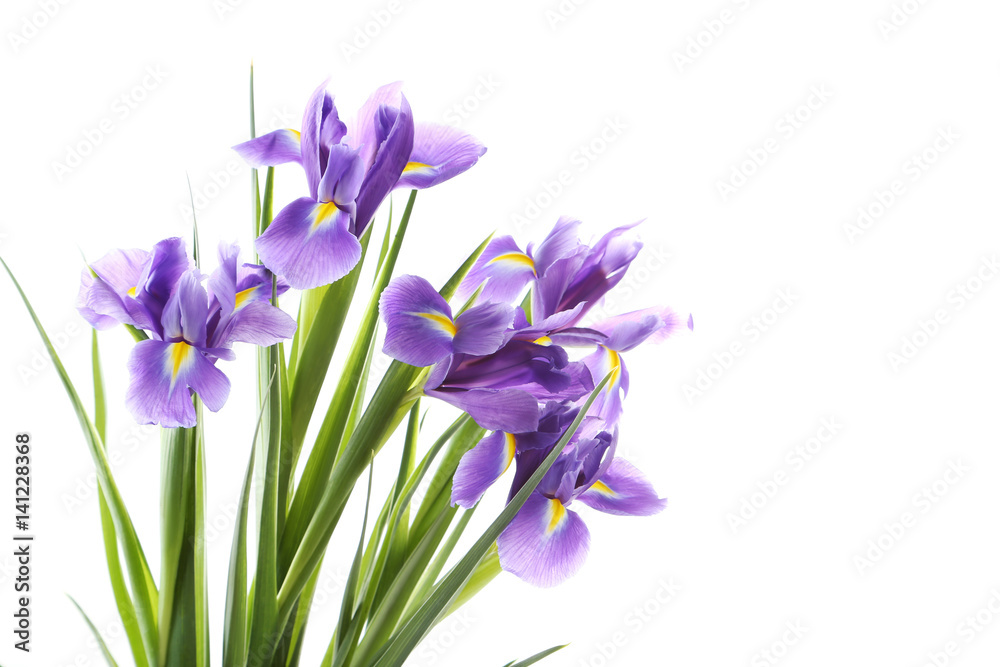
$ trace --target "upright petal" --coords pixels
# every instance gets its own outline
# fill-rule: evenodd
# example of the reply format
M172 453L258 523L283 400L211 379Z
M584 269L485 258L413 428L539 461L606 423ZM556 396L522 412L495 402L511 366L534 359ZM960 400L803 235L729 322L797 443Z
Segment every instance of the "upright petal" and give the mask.
M577 572L585 560L589 548L590 536L585 524L576 513L568 509L558 500L533 492L526 503L497 540L500 564L503 569L536 586L549 587L557 585Z
M318 197L320 202L333 202L343 209L353 211L364 175L363 165L357 151L346 144L330 146L327 165L318 187Z
M436 185L453 177L471 168L486 151L485 147L471 135L452 127L432 123L422 122L415 124L414 131L413 148L396 187L421 189Z
M302 165L305 170L310 193L315 201L318 197L318 187L326 165L329 146L325 145L321 133L324 118L331 113L336 113L332 97L327 90L328 80L322 83L313 93L306 105L303 116L301 135L301 151Z
M353 123L347 127L350 144L361 149L362 161L366 168L370 168L374 161L379 145L376 135L375 118L382 105L399 106L401 97L402 82L399 81L384 85L377 89L359 109Z
M264 265L276 274L284 277L291 286L297 289L308 289L335 282L351 271L361 257L361 243L349 232L350 216L332 203L320 203L308 198L299 198L282 209L265 231L256 241L256 249Z
M126 396L126 404L136 421L142 424L159 424L165 427L190 427L196 424L196 415L192 402L190 390L196 391L210 410L218 411L227 399L230 387L229 379L197 349L183 342L171 343L147 339L136 344L129 358L130 383Z
M580 501L593 508L606 513L618 515L646 516L656 514L665 508L667 500L658 496L653 487L640 471L628 462L620 458L615 458L600 478L578 497Z
M208 297L205 289L201 284L195 270L184 272L178 282L178 285L164 309L162 318L163 334L165 340L177 340L182 339L191 345L204 348L207 344Z
M371 166L368 170L357 198L357 210L353 233L360 237L371 220L379 206L396 184L412 150L414 126L411 109L405 97L401 95L401 105L390 128L378 148ZM364 147L360 156L365 159Z
M423 278L410 275L396 277L386 288L380 298L380 312L386 324L386 336L383 351L393 358L414 366L429 366L446 358L454 352L453 344L457 331L456 323L452 319L451 309L437 291Z
M506 472L514 458L515 452L515 437L511 434L496 431L484 438L463 456L455 472L452 487L451 503L468 509L474 506L481 498L487 489Z
M549 266L558 260L573 254L582 246L579 237L580 221L563 215L558 220L544 240L538 245L537 249L528 248L534 259L538 275L544 275Z
M301 133L292 129L279 129L232 147L251 167L258 168L274 166L291 162L302 163Z
M453 340L455 352L473 355L487 355L496 351L503 343L506 331L513 321L514 311L511 306L501 303L488 303L470 308L455 319L456 333Z

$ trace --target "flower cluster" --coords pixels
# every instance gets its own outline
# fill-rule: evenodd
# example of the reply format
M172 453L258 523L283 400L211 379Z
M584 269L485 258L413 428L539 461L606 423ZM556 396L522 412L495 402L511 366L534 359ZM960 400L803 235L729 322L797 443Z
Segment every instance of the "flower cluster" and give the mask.
M621 280L642 246L629 232L634 225L614 229L590 246L579 241L579 221L561 218L541 244L522 250L510 236L493 239L473 266L459 294L479 293L473 306L457 315L425 279L402 275L384 290L379 307L387 326L385 352L396 359L417 366L431 366L423 392L464 410L483 428L492 431L463 457L453 479L452 503L469 508L514 464L515 472L510 497L517 493L550 453L576 417L598 381L609 378L563 451L498 541L502 568L538 586L553 586L580 569L589 547L589 531L576 512L567 508L575 501L609 514L646 515L660 511L666 505L642 474L626 461L615 456L623 398L628 391L629 377L623 355L645 341L659 341L693 323L662 307L644 309L582 326L587 313ZM530 287L530 313L518 304L525 289ZM585 350L580 359L570 359L572 347Z
M380 87L360 109L351 123L342 121L325 82L318 87L306 104L301 131L283 128L233 147L253 167L274 166L295 161L305 170L310 195L295 200L282 209L256 243L256 249L264 265L287 280L295 289L308 289L331 283L350 273L361 257L360 239L382 201L395 188L423 189L440 183L471 168L486 149L475 138L450 127L429 123L414 123L411 110L398 82Z
M145 338L134 346L128 362L130 381L125 402L138 423L175 427L194 427L197 418L190 394L195 391L210 410L218 411L227 400L231 382L215 365L217 359L233 360L232 343L243 342L265 346L293 336L297 323L287 314L271 305L272 275L264 266L238 263L239 247L221 243L219 250L219 266L207 279L207 287L202 284L205 278L188 255L183 240L173 237L159 242L150 250L113 250L84 270L77 300L78 311L94 328L103 329L122 323L145 332ZM279 294L289 287L282 281L277 282Z

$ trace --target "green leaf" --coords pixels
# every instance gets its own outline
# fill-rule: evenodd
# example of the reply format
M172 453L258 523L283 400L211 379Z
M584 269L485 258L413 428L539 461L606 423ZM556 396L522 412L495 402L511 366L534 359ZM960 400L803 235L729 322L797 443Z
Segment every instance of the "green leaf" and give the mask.
M137 667L145 667L149 664L142 641L142 636L136 620L136 612L123 574L118 548L118 541L113 522L103 491L98 487L98 497L103 541L110 580L118 611ZM92 365L95 400L95 428L102 442L106 440L106 399L96 330L92 330Z
M544 658L568 646L568 644L555 646L544 651L538 653L523 661L507 663L509 664L504 667L528 667L538 662Z
M68 596L70 600L82 616L93 634L104 657L110 667L117 667L117 663L114 659L103 638L96 627L74 598Z
M450 301L468 272L485 249L492 238L494 234L490 234L473 252L446 283L439 292L446 301Z
M158 634L156 620L157 594L149 568L131 520L115 482L104 450L103 441L88 416L87 412L58 355L24 292L4 260L0 257L0 262L10 277L30 315L69 397L82 429L88 449L94 461L99 484L106 497L122 548L135 601L136 615L146 653L153 667L157 667Z
M435 589L428 599L391 639L385 651L373 667L400 667L419 642L441 617L445 614L473 574L482 558L489 552L496 540L518 512L575 433L594 400L608 382L606 376L592 393L573 422L547 457L463 558L452 569Z
M194 603L196 667L208 667L210 659L209 613L206 565L205 521L205 509L206 497L204 432L199 427L195 443L194 465L195 469L194 484L194 520L193 543L194 577ZM200 425L203 417L201 406L199 401L197 420Z
M200 248L200 241L197 223L193 193L189 175L186 173L186 178L189 192L189 196L192 214L193 234L193 248L192 252L196 268L200 268L200 261L201 257Z

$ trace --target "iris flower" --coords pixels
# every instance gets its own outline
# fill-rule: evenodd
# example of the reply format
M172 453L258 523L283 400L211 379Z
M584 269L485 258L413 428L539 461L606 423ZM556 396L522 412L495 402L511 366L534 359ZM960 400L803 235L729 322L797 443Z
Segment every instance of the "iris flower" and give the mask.
M238 248L234 245L220 245L220 267L207 279L211 295L202 284L203 276L187 256L181 239L168 239L157 244L152 252L115 250L91 265L96 277L85 270L78 305L81 314L98 329L118 321L146 330L149 338L136 344L129 358L130 383L126 395L126 403L137 422L172 427L193 427L197 420L190 394L195 391L209 410L218 411L227 399L230 386L228 378L214 365L218 359L233 360L232 344L238 341L268 346L293 335L296 325L293 318L271 304L271 275L261 266L237 264Z
M301 132L288 129L278 130L233 147L253 167L273 166L289 162L299 162L306 174L310 195L295 200L281 210L255 244L264 266L285 277L293 288L306 289L338 281L356 265L362 252L359 239L384 199L395 187L428 188L470 168L486 149L468 134L430 124L414 125L410 108L398 82L381 87L368 99L350 125L341 121L325 81L313 94L306 106Z

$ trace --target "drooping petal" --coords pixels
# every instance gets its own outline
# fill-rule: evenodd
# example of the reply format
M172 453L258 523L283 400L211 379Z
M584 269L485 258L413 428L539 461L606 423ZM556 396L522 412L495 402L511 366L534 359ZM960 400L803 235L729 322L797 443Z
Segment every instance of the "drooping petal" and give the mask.
M421 189L436 185L453 177L471 168L486 151L485 146L472 136L453 127L425 122L415 124L412 151L396 187Z
M396 184L412 150L414 126L411 109L405 96L401 96L401 105L398 110L380 107L380 113L384 114L384 119L392 116L392 124L386 128L385 123L381 124L382 130L376 129L376 138L383 130L386 138L378 145L373 164L367 171L357 199L356 217L353 231L359 238L371 220L379 206ZM365 160L365 152L362 147L361 157Z
M566 508L559 500L546 497L534 491L526 503L497 540L501 568L536 586L549 587L557 585L577 572L585 561L590 541L589 532L581 518L574 512Z
M299 198L282 209L265 231L256 241L256 249L264 265L287 280L288 284L297 289L308 289L331 283L345 276L357 263L361 255L360 243L349 230L350 216L332 203L319 203L308 198Z
M396 277L386 288L380 298L380 312L386 324L386 336L383 351L392 358L414 366L429 366L446 358L454 352L453 343L458 331L449 306L436 290L423 278L410 275Z
M297 326L295 319L281 309L271 305L268 300L256 299L241 304L234 312L216 344L225 345L234 342L242 342L262 346L272 345L293 336Z
M444 401L466 412L483 428L489 430L499 430L509 433L522 433L536 430L538 425L538 401L527 392L517 389L425 389L426 394Z
M281 165L290 162L302 163L301 135L298 131L291 129L279 129L232 147L251 167L258 168Z
M615 458L608 468L591 487L577 497L580 501L595 509L606 513L618 515L646 516L658 513L666 507L667 500L658 496L653 487L641 472L626 460Z
M515 437L511 434L496 431L484 438L463 456L453 477L451 503L468 509L474 506L481 498L487 489L506 472L514 458L515 452Z
M514 312L511 306L501 303L486 303L469 309L455 319L456 332L453 343L455 352L473 355L487 355L496 351L504 341L505 333L513 320Z
M503 236L490 241L467 275L459 289L459 296L467 297L473 293L485 282L481 298L487 301L502 302L507 303L513 301L535 277L535 267L533 259L520 248L511 236Z
M130 383L126 396L126 405L139 424L159 424L165 427L192 427L197 422L189 388L198 393L207 408L217 412L226 401L230 387L229 379L206 358L198 349L183 342L171 343L147 339L136 344L129 358Z
M609 318L590 326L594 329L604 333L609 337L603 343L607 348L622 352L627 352L647 340L653 343L659 343L686 327L686 320L669 308L656 306L623 314Z

